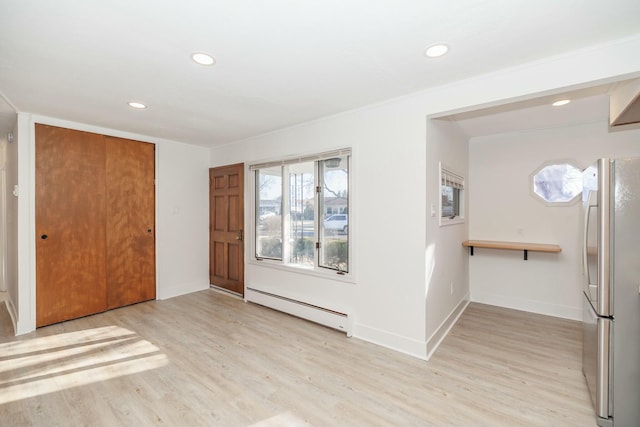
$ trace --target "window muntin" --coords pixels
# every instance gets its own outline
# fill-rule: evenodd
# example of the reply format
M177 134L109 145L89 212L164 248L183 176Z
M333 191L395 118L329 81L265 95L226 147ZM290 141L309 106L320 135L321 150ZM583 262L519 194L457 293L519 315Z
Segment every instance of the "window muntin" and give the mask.
M556 205L561 204L572 204L582 192L583 184L583 179L582 170L569 162L563 161L550 162L537 169L532 175L532 190L535 195L543 201L547 203Z
M440 165L440 225L445 225L464 222L464 186L465 180L463 176L452 171Z
M255 257L259 260L267 259L278 261L287 266L323 271L334 270L340 274L349 272L349 172L350 150L341 150L333 153L250 166L255 178Z

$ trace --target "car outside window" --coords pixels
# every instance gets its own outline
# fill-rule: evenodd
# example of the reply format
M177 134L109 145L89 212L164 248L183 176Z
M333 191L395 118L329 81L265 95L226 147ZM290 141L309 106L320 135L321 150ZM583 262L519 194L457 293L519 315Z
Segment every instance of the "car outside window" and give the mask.
M350 184L349 180L350 148L333 153L289 160L285 160L250 166L250 170L254 171L255 185L255 231L253 236L256 260L268 260L273 263L278 262L286 266L320 271L333 270L342 275L349 273L349 196Z

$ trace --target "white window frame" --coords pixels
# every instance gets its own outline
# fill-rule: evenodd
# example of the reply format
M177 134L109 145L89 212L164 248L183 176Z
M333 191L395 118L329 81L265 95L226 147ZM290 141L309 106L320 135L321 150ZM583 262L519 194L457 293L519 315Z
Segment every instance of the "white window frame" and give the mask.
M349 223L348 242L348 253L349 271L345 272L319 266L318 248L315 249L314 266L305 266L286 262L287 256L287 249L283 247L282 260L256 257L256 237L257 233L255 221L256 209L256 170L276 166L285 166L299 163L320 161L336 157L347 157L349 164L348 195L349 217L353 219L353 162L352 148L343 148L337 150L296 157L292 157L252 164L248 166L249 182L251 182L249 220L251 235L247 243L251 243L251 250L244 252L248 254L247 260L249 264L262 266L308 275L332 279L344 282L355 283L355 266L354 253L355 241L353 227ZM321 206L318 193L316 191L314 204L315 214L314 239L317 243L320 239L321 224L324 212L320 212ZM284 207L287 202L288 192L284 191L282 195ZM315 176L315 185L318 186L317 165L314 165L316 169ZM286 188L286 180L283 172L283 188ZM283 214L283 232L286 228L284 222L286 220Z
M461 224L465 222L465 182L466 180L464 176L453 169L439 162L438 187L438 207L439 225L442 226ZM446 216L442 216L443 209L442 196L442 185L445 183L450 183L459 190L459 214L452 218Z

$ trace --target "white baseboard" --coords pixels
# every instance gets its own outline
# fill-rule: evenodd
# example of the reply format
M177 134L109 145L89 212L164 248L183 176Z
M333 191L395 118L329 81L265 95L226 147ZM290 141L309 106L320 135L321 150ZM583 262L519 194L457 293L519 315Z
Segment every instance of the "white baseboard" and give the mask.
M424 341L414 339L383 330L356 323L354 329L354 337L384 347L424 360L426 360L426 346Z
M501 295L471 293L471 301L491 305L550 316L573 320L582 321L583 318L582 307L574 307L548 303L539 301L508 297Z
M427 360L431 357L436 350L460 317L470 302L468 292L464 297L454 308L432 335L428 339L426 344Z
M33 332L36 329L35 322L36 324L35 317L32 319L21 319L15 306L11 298L7 298L5 302L6 307L11 319L14 329L14 333L16 336L25 334Z

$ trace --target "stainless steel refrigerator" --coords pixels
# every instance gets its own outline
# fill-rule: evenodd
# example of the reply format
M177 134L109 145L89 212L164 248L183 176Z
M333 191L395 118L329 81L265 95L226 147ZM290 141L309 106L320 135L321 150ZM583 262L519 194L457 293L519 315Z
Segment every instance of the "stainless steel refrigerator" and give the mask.
M584 215L583 256L584 278L583 369L593 401L598 425L621 427L640 426L640 158L623 159L601 159L584 172Z

